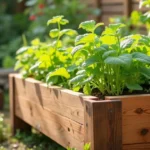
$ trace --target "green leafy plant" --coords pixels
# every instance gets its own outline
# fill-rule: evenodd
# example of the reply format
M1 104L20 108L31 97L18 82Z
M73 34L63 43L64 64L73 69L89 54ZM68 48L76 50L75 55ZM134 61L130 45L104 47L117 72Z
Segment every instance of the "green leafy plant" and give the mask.
M69 44L65 45L63 42L63 37L68 36L71 38L78 34L75 30L69 29L62 29L61 31L61 26L65 25L70 22L67 21L69 20L64 19L63 16L57 16L50 19L47 23L48 25L55 24L57 24L58 28L52 29L49 34L51 38L51 43L44 43L39 41L41 40L37 39L36 39L31 42L32 44L31 46L27 46L23 47L17 51L17 58L16 69L22 68L21 71L24 77L31 76L39 80L41 80L45 82L50 85L51 84L57 84L60 86L68 87L67 81L70 77L71 76L70 71L72 69L71 64L73 65L72 57L71 54L72 46Z
M75 88L82 85L84 93L91 95L92 89L97 89L104 95L119 95L123 93L124 89L129 89L129 91L138 90L142 90L142 84L146 84L150 77L150 67L149 69L150 61L150 56L148 56L149 50L145 43L148 37L137 34L123 37L122 38L121 31L125 26L124 24L111 24L107 27L106 27L101 36L96 35L94 32L95 28L102 24L97 24L93 21L88 21L81 23L79 27L89 32L83 35L79 35L76 39L75 43L76 45L71 53L79 60L81 60L79 65L79 69L75 77L69 81L71 82Z
M92 94L94 90L98 90L102 95L120 95L126 91L130 92L137 91L147 91L147 88L145 90L145 84L148 88L150 76L150 54L149 45L150 41L148 36L138 34L134 34L122 37L122 29L126 26L120 23L116 24L111 24L105 28L101 35L96 34L95 30L99 27L105 25L102 23L97 23L93 20L82 22L78 27L88 32L84 34L77 36L77 31L70 29L61 29L61 26L65 25L69 22L62 16L57 16L50 19L47 23L48 25L57 24L57 28L50 30L49 34L51 38L51 43L44 43L37 39L33 40L31 46L27 46L23 47L17 51L17 58L16 69L22 68L20 69L24 77L32 77L45 82L49 85L57 85L72 89L75 91L83 90L84 94ZM70 43L66 43L62 40L67 36L72 37L76 36L74 48Z

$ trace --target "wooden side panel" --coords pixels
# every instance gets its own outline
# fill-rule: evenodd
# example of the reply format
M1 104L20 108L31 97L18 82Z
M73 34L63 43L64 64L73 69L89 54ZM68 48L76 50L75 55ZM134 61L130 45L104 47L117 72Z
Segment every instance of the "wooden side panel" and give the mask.
M121 106L121 101L97 101L85 100L85 125L84 123L85 129L85 142L91 142L91 150L122 150L122 122L121 117L122 119Z
M25 131L30 131L31 129L31 127L25 122L21 119L16 116L15 113L16 112L15 107L16 103L15 98L15 86L16 88L15 83L15 74L10 74L9 77L9 89L10 105L10 109L11 125L12 135L15 135L17 129L19 129Z
M114 100L118 99L122 100L122 106L123 124L123 144L128 144L139 143L149 143L150 141L150 94L146 94L148 95L127 96L122 96L106 97L107 100Z
M150 144L133 144L131 145L123 145L123 150L150 150Z
M39 104L35 103L36 102L29 100L31 99L26 99L22 97L17 96L15 100L16 100L16 108L15 106L16 111L15 113L18 117L22 119L29 124L52 139L60 144L65 147L74 147L78 149L78 150L82 150L84 143L84 130L83 125L80 124L72 120L62 116L53 111L48 110L47 108L43 107Z
M73 120L82 124L84 123L83 100L82 98L83 94L64 89L62 89L59 87L49 87L48 89L47 85L33 79L29 78L25 80L24 80L18 76L17 75L15 79L16 89L16 95L23 98L24 97L25 97L33 102L40 104L41 106L45 107L51 111L54 111L59 114Z

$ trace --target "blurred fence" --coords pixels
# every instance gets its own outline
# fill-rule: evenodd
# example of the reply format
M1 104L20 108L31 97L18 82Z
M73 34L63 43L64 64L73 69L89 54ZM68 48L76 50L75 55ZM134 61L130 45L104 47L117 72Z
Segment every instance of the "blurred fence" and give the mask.
M144 12L147 10L145 8L139 9L139 1L141 0L97 0L97 8L98 6L101 10L102 12L100 17L99 15L99 20L105 22L107 24L110 17L121 16L119 15L125 16L129 16L133 10L138 10Z

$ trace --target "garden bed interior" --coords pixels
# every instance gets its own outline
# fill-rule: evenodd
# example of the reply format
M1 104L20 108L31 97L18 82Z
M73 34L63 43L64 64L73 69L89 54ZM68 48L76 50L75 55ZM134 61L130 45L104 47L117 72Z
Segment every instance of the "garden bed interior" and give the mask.
M9 74L10 96L10 102L12 127L13 135L17 129L23 129L25 130L30 129L30 125L35 128L55 141L65 147L76 147L78 150L82 150L84 143L91 142L91 150L138 150L150 150L150 94L141 95L123 96L108 96L104 98L107 100L99 100L95 97L91 96L85 96L84 94L75 92L55 86L47 87L47 85L41 82L31 78L24 79L18 74Z

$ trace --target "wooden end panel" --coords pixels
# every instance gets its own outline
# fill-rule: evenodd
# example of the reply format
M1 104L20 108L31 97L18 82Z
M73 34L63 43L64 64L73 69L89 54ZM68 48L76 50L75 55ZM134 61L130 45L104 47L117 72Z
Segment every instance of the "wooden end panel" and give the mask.
M84 111L83 100L82 95L84 94L80 93L74 92L70 90L63 89L59 87L53 86L49 87L45 84L36 80L29 78L25 79L19 78L17 75L15 78L16 89L15 94L20 97L25 98L26 98L31 101L41 105L41 106L45 107L51 111L53 111L59 114L75 121L83 124L84 122Z
M93 101L85 100L85 142L90 142L91 144L91 150L116 150L122 150L122 124L121 101Z
M123 144L130 144L141 143L145 144L150 142L150 94L146 94L148 95L122 96L106 97L107 101L108 99L111 100L120 99L122 102L122 109L123 127Z
M21 97L16 97L16 115L32 126L37 129L42 133L46 135L58 143L65 147L75 147L79 150L82 150L84 143L84 129L83 125L76 122L61 115L56 113L56 112L51 111L46 108L41 106L41 105L27 99L25 99Z
M10 105L10 109L11 125L12 135L15 135L17 130L19 129L23 131L31 131L31 126L29 125L21 119L16 116L15 114L16 110L15 108L16 102L15 97L16 99L15 91L16 87L15 82L15 78L16 74L10 74L9 77L9 91Z

